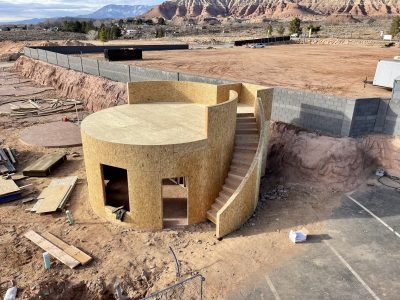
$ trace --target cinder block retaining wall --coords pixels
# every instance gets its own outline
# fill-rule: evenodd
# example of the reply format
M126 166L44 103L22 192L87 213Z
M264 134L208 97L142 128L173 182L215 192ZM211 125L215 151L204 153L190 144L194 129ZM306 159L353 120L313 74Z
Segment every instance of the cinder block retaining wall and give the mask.
M370 98L354 99L329 95L306 92L277 87L273 89L272 120L283 122L334 136L349 137L358 137L372 133L382 133L392 135L400 135L400 84L400 80L394 86L392 99ZM26 47L23 52L26 56L63 67L90 74L103 77L120 82L155 80L167 80L190 81L214 84L229 84L235 82L223 79L176 72L166 71L92 59L62 54L46 50ZM167 48L161 50L172 50Z

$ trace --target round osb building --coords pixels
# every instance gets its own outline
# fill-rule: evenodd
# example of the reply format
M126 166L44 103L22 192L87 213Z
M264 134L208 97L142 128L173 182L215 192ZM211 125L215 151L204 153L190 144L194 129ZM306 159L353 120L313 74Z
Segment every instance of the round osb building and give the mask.
M206 220L208 211L218 195L229 169L234 143L238 94L228 89L221 90L215 85L187 82L153 82L128 83L129 104L114 107L99 111L87 117L82 123L81 130L90 201L92 207L97 214L111 221L145 229L160 229L167 226L193 224Z

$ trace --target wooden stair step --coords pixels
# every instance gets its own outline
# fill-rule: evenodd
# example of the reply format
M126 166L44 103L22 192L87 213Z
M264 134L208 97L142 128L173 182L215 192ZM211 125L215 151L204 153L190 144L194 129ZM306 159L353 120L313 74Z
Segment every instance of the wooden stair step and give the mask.
M231 195L226 194L223 190L221 190L218 197L216 198L219 199L223 202L227 202L229 200L230 196Z
M237 124L240 123L240 124L247 123L257 124L256 122L256 118L254 117L240 117L242 118L237 118Z
M219 211L223 206L223 204L215 202L216 203L212 204L211 209L214 210Z
M244 162L239 160L233 159L232 161L231 168L234 167L244 169L246 169L246 173L249 168L251 164L251 162Z
M248 166L247 168L236 167L231 165L230 168L229 172L232 174L234 174L238 176L245 176L248 170Z
M242 181L244 177L240 175L235 174L231 172L228 172L228 178L232 178L236 180L241 182Z
M216 212L218 212L213 209L209 209L211 210L207 211L207 217L209 220L215 224L216 224L216 216L217 218Z
M230 189L236 190L239 185L240 185L241 181L236 179L232 177L228 177L225 179L224 186L225 184L228 188L232 188Z
M254 134L258 135L258 129L236 129L235 134L246 134L246 135L250 134Z
M254 117L254 113L237 113L237 117L239 118L248 117Z
M224 193L230 197L235 191L235 189L233 189L225 185L224 184L222 191Z
M246 123L244 123L240 122L236 124L236 128L239 129L258 129L257 123L256 122Z
M238 161L242 161L250 163L252 162L254 158L254 154L248 153L242 153L234 152L233 159L233 160Z
M235 147L234 149L234 153L244 153L253 154L254 156L255 152L256 154L257 148L251 147L241 146L243 147L238 146L240 147Z

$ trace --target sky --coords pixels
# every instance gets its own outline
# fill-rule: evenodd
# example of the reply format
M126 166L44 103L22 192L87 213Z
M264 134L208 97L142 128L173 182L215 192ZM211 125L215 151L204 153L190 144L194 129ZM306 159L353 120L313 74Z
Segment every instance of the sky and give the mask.
M42 0L38 1L34 0L13 0L4 1L0 0L0 22L16 21L37 18L59 17L66 16L73 16L90 13L108 4L133 5L141 4L142 5L154 5L163 2L162 0L132 0L128 1L118 0L71 0L67 1L59 0Z

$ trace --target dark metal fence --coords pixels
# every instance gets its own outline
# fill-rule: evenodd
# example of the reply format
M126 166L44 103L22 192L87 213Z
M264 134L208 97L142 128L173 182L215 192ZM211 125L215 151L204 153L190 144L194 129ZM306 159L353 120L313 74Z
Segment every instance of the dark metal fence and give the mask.
M201 274L196 274L196 275L176 283L163 289L152 294L140 300L203 300L203 283L205 279Z
M259 43L268 44L280 42L285 42L290 41L290 36L282 36L280 37L274 37L266 38L252 39L235 41L234 44L234 46L242 46L248 44Z

